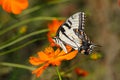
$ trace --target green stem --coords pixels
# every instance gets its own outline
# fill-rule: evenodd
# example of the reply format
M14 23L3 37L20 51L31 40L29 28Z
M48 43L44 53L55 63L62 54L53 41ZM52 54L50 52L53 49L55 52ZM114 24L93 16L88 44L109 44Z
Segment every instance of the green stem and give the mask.
M52 0L54 1L50 1L47 3L42 5L42 4L38 6L36 6L32 8L27 9L24 11L23 12L23 13L18 16L21 17L25 15L29 14L38 10L40 10L40 8L50 5L58 4L70 1L68 0Z
M35 69L32 67L27 66L19 64L12 63L4 62L0 62L0 65L5 66L14 67L19 68L26 69L31 71Z
M59 80L62 80L58 67L57 65L56 67L57 74L59 78Z
M35 39L28 42L22 45L15 48L11 49L7 51L5 51L1 53L0 52L0 56L13 52L20 49L21 48L22 48L34 42L45 38L38 38L40 39Z
M42 30L36 31L26 35L19 38L5 45L1 46L0 45L0 50L10 46L16 43L28 38L34 35L40 34L48 31L48 29L44 29Z
M11 30L24 24L25 24L36 21L43 20L47 20L60 19L60 20L65 18L57 17L35 17L33 18L27 19L19 22L13 25L8 27L8 28L5 29L0 31L0 35L2 35L7 32Z
M20 37L20 35L12 35L9 39L4 41L5 42L0 43L0 46L2 46L9 43L10 42Z

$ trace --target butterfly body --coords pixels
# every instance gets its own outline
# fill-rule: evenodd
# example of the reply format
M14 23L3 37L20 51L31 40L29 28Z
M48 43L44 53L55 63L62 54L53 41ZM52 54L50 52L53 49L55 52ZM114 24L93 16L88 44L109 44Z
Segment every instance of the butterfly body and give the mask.
M86 35L83 29L84 29L84 16L85 18L84 12L79 12L75 14L74 14L65 21L66 22L62 24L59 28L57 32L55 38L54 36L53 41L57 44L67 53L67 49L66 49L65 45L69 45L70 46L74 49L77 50L82 53L86 54L90 54L93 48L93 46L94 46Z

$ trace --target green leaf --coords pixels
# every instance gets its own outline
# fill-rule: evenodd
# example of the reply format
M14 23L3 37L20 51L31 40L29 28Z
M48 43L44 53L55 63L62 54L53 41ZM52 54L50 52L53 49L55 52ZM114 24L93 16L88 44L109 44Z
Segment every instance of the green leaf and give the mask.
M12 45L17 43L23 40L35 35L43 33L48 31L48 29L44 29L42 30L36 31L28 34L17 39L9 43L2 46L0 46L0 50L1 50Z
M12 49L7 51L5 51L1 53L0 52L0 56L7 54L8 54L15 51L20 49L34 42L45 38L38 38L40 39L36 39L26 42L28 43L22 44L22 45Z

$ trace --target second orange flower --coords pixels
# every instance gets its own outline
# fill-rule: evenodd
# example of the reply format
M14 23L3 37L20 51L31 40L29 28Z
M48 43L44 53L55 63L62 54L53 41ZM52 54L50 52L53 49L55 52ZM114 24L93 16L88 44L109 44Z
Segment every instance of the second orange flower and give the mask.
M51 46L56 46L56 45L52 39L52 37L54 37L55 36L57 31L60 26L64 21L59 21L56 19L55 19L51 22L53 23L49 23L48 26L49 31L47 35L48 37L48 41L49 41Z

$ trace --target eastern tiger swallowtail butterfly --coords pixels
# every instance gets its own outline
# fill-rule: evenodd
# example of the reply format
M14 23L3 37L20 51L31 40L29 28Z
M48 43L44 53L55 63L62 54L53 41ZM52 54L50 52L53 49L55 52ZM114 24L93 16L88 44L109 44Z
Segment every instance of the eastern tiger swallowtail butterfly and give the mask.
M53 39L53 41L61 47L66 53L68 52L65 46L65 45L69 45L70 46L74 49L77 50L82 53L86 54L90 54L93 49L95 45L93 45L87 36L84 31L84 27L85 13L83 12L80 12L76 13L69 17L65 22L65 23L62 24L57 31L56 35Z

